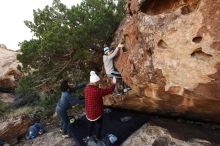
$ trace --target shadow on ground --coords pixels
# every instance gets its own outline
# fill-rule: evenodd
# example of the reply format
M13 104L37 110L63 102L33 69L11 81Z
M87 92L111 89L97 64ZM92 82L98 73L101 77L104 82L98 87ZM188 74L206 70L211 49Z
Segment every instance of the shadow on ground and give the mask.
M144 124L149 121L149 118L146 113L143 113L125 110L117 109L109 109L112 111L109 113L105 112L103 119L103 128L102 137L104 138L109 134L113 134L119 139L114 144L110 144L110 146L118 146L128 138L132 133L138 129ZM83 140L83 138L87 136L88 132L88 124L85 116L84 116L75 123L71 125L71 136L73 137L77 144L77 146L86 146L86 144Z

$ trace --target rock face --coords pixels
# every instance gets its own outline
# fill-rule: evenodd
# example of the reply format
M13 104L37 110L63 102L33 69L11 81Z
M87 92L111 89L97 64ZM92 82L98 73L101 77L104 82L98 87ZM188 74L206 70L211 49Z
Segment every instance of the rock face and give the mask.
M106 104L124 108L163 114L178 115L185 116L189 118L220 122L220 39L219 35L220 31L220 1L200 0L127 0L126 9L127 14L116 33L115 39L112 45L115 46L123 39L125 43L125 48L121 51L119 56L116 61L116 67L122 75L123 79L132 89L133 95L125 96L122 101L110 103L111 99L106 99Z
M4 45L0 45L0 87L9 88L14 88L16 85L16 81L20 76L21 75L19 71L17 69L17 65L20 63L16 60L16 56L17 52L10 50L9 50L5 47L2 46Z
M60 145L65 146L76 146L76 144L73 139L74 138L62 138L61 134L62 133L58 132L58 129L54 129L54 130L48 133L42 134L44 135L39 136L33 140L23 143L15 145L18 146L62 146Z
M10 50L8 50L6 46L2 44L0 44L0 100L2 100L4 102L13 102L14 100L14 95L8 93L11 92L16 86L17 80L21 77L21 73L17 70L17 65L20 63L16 60L16 56L17 52Z
M137 146L141 146L145 145L150 146L169 146L173 145L180 146L212 146L212 142L211 144L209 141L197 139L192 139L188 141L185 141L172 137L170 133L165 129L158 126L152 126L145 124L137 131L128 138L122 145L123 146L132 145Z
M15 144L17 142L17 138L23 137L26 132L29 126L32 124L33 120L31 120L31 118L27 116L19 116L21 117L13 118L12 118L2 123L0 123L0 139L5 141L10 144Z

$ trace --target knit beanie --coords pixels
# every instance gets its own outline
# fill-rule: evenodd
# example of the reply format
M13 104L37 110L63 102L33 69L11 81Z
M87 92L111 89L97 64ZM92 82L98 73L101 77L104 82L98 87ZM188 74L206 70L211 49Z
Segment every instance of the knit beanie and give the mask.
M97 75L96 75L95 71L91 71L90 74L90 83L94 83L100 80L99 76Z
M106 47L103 49L104 53L105 54L106 54L112 50L108 47Z

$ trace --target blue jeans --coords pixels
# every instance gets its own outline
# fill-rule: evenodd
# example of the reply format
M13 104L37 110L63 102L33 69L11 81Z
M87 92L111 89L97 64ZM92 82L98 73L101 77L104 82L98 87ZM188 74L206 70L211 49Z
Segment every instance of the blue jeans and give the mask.
M62 108L57 108L56 111L61 122L61 126L63 133L61 134L65 135L69 134L69 128L70 122L69 118L67 114L67 111L60 109Z

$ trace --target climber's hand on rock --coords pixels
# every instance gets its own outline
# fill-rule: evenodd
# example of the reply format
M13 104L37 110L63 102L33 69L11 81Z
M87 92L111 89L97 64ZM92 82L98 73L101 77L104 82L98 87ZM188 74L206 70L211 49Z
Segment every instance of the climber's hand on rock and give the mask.
M123 48L124 46L125 45L120 43L117 47L118 48Z

